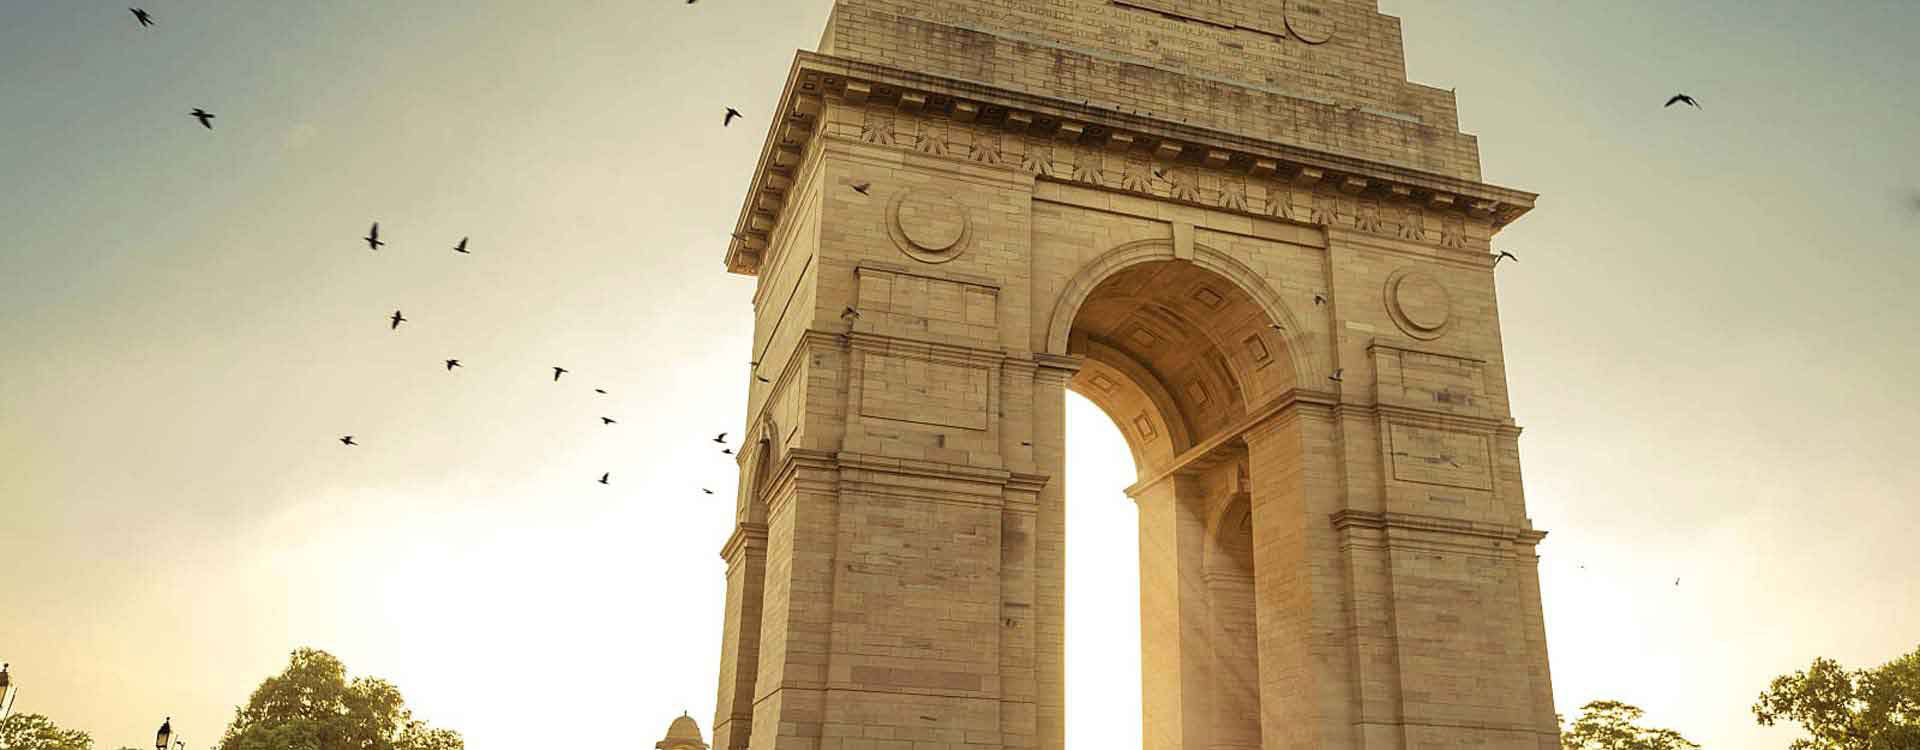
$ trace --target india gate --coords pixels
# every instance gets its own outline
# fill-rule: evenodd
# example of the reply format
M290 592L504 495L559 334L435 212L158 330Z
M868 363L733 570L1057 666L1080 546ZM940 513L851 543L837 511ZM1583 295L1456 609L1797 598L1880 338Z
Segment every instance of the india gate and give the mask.
M1475 137L1460 132L1451 91L1408 82L1399 22L1368 0L837 0L816 51L797 52L724 259L728 271L757 277L750 400L735 530L723 548L728 590L713 742L716 750L1058 750L1064 746L1065 391L1097 403L1126 436L1137 470L1145 750L1549 750L1559 747L1537 577L1538 532L1526 515L1496 302L1491 237L1532 208L1535 195L1482 182Z

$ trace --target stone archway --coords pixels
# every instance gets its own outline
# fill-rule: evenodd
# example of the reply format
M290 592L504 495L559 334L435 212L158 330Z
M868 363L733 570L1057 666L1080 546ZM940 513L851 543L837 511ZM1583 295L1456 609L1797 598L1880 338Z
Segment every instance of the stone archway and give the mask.
M1262 297L1276 299L1258 277L1230 278L1213 270L1226 264L1202 264L1174 257L1164 243L1145 242L1110 251L1086 267L1056 303L1052 329L1083 365L1067 386L1104 410L1126 439L1142 482L1129 491L1139 510L1143 736L1148 747L1232 749L1260 747L1258 654L1254 613L1255 582L1245 450L1231 447L1205 459L1174 465L1195 446L1247 419L1248 405L1295 386L1297 357Z
M837 0L821 50L796 59L726 253L728 269L755 276L753 357L764 375L747 379L749 425L781 420L741 472L751 494L725 547L729 586L714 745L723 750L1062 749L1064 741L1064 400L1070 387L1102 406L1128 436L1140 474L1129 493L1140 506L1147 740L1150 750L1396 750L1442 747L1548 750L1558 747L1533 554L1543 536L1527 518L1488 251L1491 236L1532 207L1533 195L1481 182L1475 140L1456 131L1452 94L1400 80L1399 26L1364 0L1288 3L1284 26L1334 50L1311 76L1298 69L1300 34L1205 25L1175 2L1151 12L1101 0L1059 0L1044 14L1010 16L985 0ZM1184 55L1196 33L1233 42L1234 56Z

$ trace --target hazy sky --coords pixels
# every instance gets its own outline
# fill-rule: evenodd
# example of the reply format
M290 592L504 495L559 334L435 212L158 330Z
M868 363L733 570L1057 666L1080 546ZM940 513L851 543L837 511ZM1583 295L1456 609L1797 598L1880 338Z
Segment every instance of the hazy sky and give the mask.
M212 743L250 690L301 644L333 650L356 672L394 680L423 718L464 732L471 748L649 747L684 707L710 732L734 465L705 438L744 423L752 279L724 274L720 257L793 51L817 42L828 3L652 0L324 2L148 0L158 26L142 31L119 2L0 0L0 652L23 689L17 707L93 732L103 747L142 746L167 714L194 747ZM1489 181L1543 193L1539 209L1501 235L1500 301L1531 514L1548 537L1541 562L1556 699L1566 713L1591 698L1624 698L1709 748L1785 747L1788 732L1756 729L1746 708L1768 679L1823 654L1862 667L1920 646L1920 461L1915 460L1920 354L1920 78L1912 45L1920 4L1739 1L1397 2L1413 80L1459 90L1462 128L1479 136ZM1097 410L1076 398L1071 414L1070 741L1079 750L1138 745L1137 635L1129 456ZM355 241L377 219L391 245L375 255ZM1697 95L1704 111L1659 108L1675 90ZM196 106L219 115L210 133L186 116ZM414 322L391 334L384 318L398 307ZM748 120L718 128L726 105ZM448 249L471 235L471 257Z

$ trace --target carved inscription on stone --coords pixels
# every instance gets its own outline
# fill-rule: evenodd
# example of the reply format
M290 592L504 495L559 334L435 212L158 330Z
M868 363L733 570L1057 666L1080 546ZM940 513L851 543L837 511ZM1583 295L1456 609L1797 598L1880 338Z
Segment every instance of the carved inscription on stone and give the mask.
M1394 478L1403 481L1480 490L1491 490L1490 453L1486 436L1401 424L1391 424L1389 438Z
M962 336L984 342L996 340L999 330L997 311L999 290L995 287L864 265L856 269L859 305L864 317L886 330L920 337L928 333L949 337Z
M862 358L861 414L869 417L972 430L986 430L988 423L990 373L986 367L956 364L907 355L880 354L868 352Z

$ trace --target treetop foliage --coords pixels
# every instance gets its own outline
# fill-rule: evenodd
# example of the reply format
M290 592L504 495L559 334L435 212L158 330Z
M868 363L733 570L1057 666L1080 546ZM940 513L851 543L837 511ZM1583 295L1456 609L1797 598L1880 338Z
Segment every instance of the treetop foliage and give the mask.
M303 648L293 652L288 667L278 675L266 679L237 711L219 746L219 750L464 750L464 742L457 732L433 728L413 717L397 687L373 676L347 679L345 665L332 655L316 649Z
M1672 730L1656 728L1643 728L1636 724L1645 714L1640 708L1617 701L1592 701L1582 707L1582 715L1561 733L1562 750L1692 750L1701 747Z
M1752 708L1759 724L1767 727L1783 721L1799 723L1810 736L1791 743L1792 750L1912 750L1920 747L1920 648L1877 668L1849 671L1830 659L1817 658L1808 669L1775 678Z

